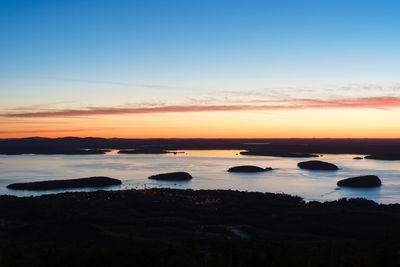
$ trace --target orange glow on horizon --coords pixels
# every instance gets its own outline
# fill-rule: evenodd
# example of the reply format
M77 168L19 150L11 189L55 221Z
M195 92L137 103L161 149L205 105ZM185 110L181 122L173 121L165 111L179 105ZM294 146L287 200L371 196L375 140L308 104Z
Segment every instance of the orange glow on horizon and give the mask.
M304 110L255 111L203 112L195 112L181 113L108 115L87 117L49 118L5 118L0 123L0 138L17 138L34 136L51 137L57 137L74 136L78 137L131 138L400 138L400 115L399 110L355 109L317 109L309 110Z

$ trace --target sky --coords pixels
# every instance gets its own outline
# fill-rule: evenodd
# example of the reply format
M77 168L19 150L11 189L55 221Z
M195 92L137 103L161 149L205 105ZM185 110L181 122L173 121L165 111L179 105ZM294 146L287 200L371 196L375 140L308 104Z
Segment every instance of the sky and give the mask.
M340 0L336 1L288 0L229 0L144 1L104 0L77 1L73 0L44 1L40 0L0 0L0 138L82 136L137 138L400 138L400 1Z

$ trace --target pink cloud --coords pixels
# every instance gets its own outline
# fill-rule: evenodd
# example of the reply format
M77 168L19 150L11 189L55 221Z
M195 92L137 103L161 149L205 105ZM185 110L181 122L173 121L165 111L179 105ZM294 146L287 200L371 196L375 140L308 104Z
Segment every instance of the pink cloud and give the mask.
M253 101L249 100L248 104L214 105L180 105L170 106L126 108L99 108L73 109L45 111L38 111L13 113L6 113L0 114L1 117L16 118L32 118L55 117L75 117L103 115L136 114L167 113L200 112L242 111L284 110L301 109L323 109L328 108L332 109L343 108L368 108L381 109L400 108L400 97L369 97L367 98L361 98L339 99L329 100L307 99L299 99L277 100L276 104L260 105L255 105Z
M76 132L80 132L87 131L87 129L69 129L51 130L40 129L36 130L24 130L6 131L0 131L0 134L14 134L18 133L18 134L22 133L25 134L44 133L61 133Z

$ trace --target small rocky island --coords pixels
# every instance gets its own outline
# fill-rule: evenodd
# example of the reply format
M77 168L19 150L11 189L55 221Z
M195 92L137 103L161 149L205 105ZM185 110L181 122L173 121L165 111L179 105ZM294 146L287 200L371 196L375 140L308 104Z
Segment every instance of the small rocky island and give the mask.
M378 176L372 175L366 175L364 176L353 177L349 178L340 180L337 183L338 186L353 187L361 188L364 187L373 187L380 186L382 183Z
M400 160L400 154L388 153L386 154L374 154L366 156L365 159L383 160Z
M302 169L313 170L338 170L338 167L335 165L331 163L326 162L322 161L315 160L311 161L307 161L298 163L297 166Z
M164 181L182 181L191 180L192 178L192 177L189 173L185 172L173 172L169 173L165 173L161 174L153 175L147 178L150 179Z
M248 173L261 172L270 171L273 169L269 167L267 168L262 168L257 166L247 165L241 165L243 166L238 166L232 167L227 170L229 172L243 172Z
M7 186L8 189L21 190L29 190L34 191L51 190L63 189L82 188L87 188L94 187L94 188L110 186L117 185L121 185L121 180L113 178L105 177L90 177L86 178L82 178L63 180L54 180L33 182L21 183L14 183Z

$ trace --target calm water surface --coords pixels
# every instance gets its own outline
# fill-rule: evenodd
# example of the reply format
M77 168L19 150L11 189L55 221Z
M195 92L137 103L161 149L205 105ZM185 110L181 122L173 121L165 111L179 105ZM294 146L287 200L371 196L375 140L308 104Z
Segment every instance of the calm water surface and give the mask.
M200 189L229 189L245 191L254 191L282 193L301 196L306 200L335 200L339 198L363 197L381 203L400 203L400 161L353 160L356 155L325 155L319 159L339 165L340 171L312 171L302 170L297 167L297 163L309 159L292 158L241 156L238 151L230 150L190 150L180 154L148 155L119 155L114 152L104 155L24 155L10 156L0 155L0 194L23 196L43 194L38 192L9 190L5 187L10 183L36 181L54 179L67 179L94 176L107 176L123 180L122 186L108 188L114 190L136 188L165 187ZM378 175L384 184L380 187L371 189L353 189L337 188L336 183L339 179L368 174ZM146 178L154 174L174 171L186 171L192 173L193 179L187 182L165 182L150 180ZM274 171L254 174L247 174L227 173L227 168L238 165L256 165L262 167L273 167ZM46 191L47 194L61 191ZM72 191L84 191L82 190L68 190Z

